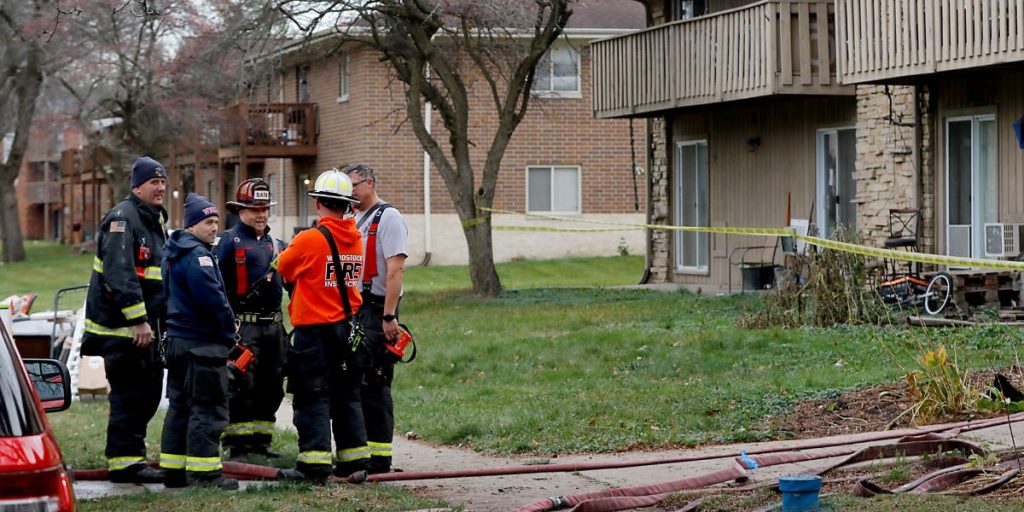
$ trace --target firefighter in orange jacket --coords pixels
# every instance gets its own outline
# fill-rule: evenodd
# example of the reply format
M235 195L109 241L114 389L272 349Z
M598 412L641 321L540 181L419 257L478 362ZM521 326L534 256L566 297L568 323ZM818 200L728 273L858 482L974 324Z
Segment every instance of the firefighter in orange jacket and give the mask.
M276 267L287 286L293 286L289 311L294 330L291 346L287 348L286 365L289 392L293 394L294 422L298 435L299 452L295 469L280 470L278 477L284 480L302 480L320 484L325 483L332 470L331 436L332 428L337 449L337 462L332 471L338 476L364 478L370 455L360 400L361 364L357 359L359 340L350 340L351 324L362 301L358 290L363 258L362 239L351 214L354 201L350 177L333 168L320 175L309 195L315 199L319 218L316 228L301 232L279 256Z

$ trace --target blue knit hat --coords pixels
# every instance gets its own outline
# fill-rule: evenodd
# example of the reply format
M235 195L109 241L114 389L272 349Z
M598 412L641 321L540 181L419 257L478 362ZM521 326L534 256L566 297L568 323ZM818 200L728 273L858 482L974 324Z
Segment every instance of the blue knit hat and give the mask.
M147 156L143 156L137 158L133 164L131 175L131 188L135 188L154 178L166 179L167 174L163 166L155 160Z
M217 208L204 197L195 193L190 193L186 198L184 208L184 227L188 228L212 216L220 216Z

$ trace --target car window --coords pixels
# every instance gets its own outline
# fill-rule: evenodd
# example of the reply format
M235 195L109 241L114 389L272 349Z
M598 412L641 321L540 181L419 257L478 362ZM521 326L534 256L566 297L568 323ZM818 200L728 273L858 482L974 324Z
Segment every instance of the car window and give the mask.
M5 326L0 325L0 379L0 437L23 436L42 433L42 423L34 401L31 388L20 369L13 343Z

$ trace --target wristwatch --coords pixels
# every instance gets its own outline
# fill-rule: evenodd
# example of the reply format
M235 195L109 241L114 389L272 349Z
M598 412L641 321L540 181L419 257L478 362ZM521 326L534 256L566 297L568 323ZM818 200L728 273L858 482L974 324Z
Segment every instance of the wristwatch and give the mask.
M396 316L392 314L386 314L381 317L383 321L388 322L392 321L396 319Z

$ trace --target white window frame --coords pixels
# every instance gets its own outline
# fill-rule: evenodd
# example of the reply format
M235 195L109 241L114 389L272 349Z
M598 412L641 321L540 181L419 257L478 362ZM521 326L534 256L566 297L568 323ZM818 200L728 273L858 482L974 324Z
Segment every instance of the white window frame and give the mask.
M560 215L580 215L582 212L582 170L580 165L560 165L552 164L550 165L530 165L526 167L525 178L525 204L527 213L555 214ZM547 169L551 171L549 179L549 189L551 192L551 202L554 203L554 169L575 169L577 181L576 179L577 195L576 200L577 210L571 211L555 210L552 203L549 210L534 210L530 209L530 178L531 170Z
M339 61L339 94L336 101L339 103L343 103L349 101L350 96L351 76L351 63L349 54L344 54Z
M710 156L707 138L697 140L677 141L675 147L672 188L671 194L673 207L673 221L675 225L682 225L682 207L679 196L681 184L681 157L682 147L704 145L706 161L705 168L707 175L707 196L705 200L708 220L707 224L710 225ZM698 237L703 236L705 240L704 249L703 265L689 266L683 264L683 231L676 231L673 242L675 267L677 272L688 274L708 275L710 270L711 250L711 244L710 233L697 233ZM701 259L698 254L698 263Z
M567 43L555 43L548 51L538 64L538 67L545 62L549 64L546 70L537 69L537 75L543 71L547 73L549 77L549 83L553 84L554 80L553 67L548 57L552 50L561 49L567 49L573 52L573 59L576 65L576 89L573 91L557 91L550 89L537 89L537 82L535 78L531 93L534 97L547 98L582 98L581 50L574 45Z
M831 237L834 233L828 232L827 227L824 223L827 207L822 200L825 194L826 182L827 178L824 167L826 155L823 142L826 135L832 135L838 138L839 132L853 130L856 134L856 126L842 126L833 128L819 129L816 133L816 185L815 198L816 210L815 214L819 224L820 232L827 238ZM855 223L853 226L845 226L856 229ZM855 213L854 224L856 220L856 215Z

